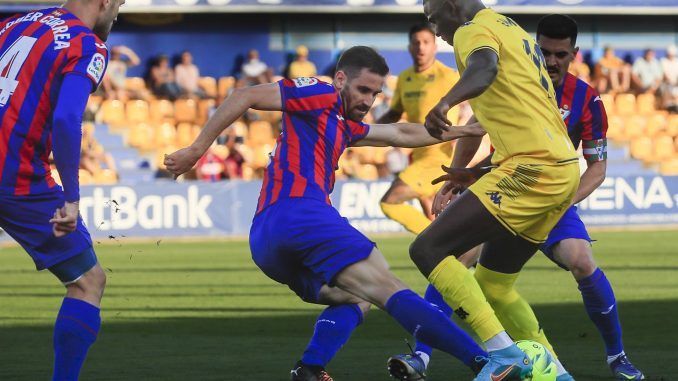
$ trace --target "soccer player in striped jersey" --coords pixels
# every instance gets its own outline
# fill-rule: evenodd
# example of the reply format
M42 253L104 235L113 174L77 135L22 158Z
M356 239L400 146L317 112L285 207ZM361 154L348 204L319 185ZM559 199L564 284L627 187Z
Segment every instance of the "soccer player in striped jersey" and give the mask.
M606 133L608 126L604 106L596 90L583 81L568 73L568 68L578 52L576 45L578 30L576 22L568 16L554 14L543 17L538 24L537 41L543 54L549 76L556 90L556 99L570 138L575 147L581 146L588 167L581 177L580 183L571 206L551 231L541 250L558 265L571 272L578 284L587 313L599 331L606 346L607 362L616 378L622 380L641 380L645 377L629 360L624 351L621 329L614 292L604 273L595 263L587 230L577 213L576 204L590 195L605 180L607 151ZM513 288L515 279L489 272L477 279L501 321L514 321L506 326L513 339L537 340L552 349L527 303L516 303ZM478 145L471 139L461 139L457 145L461 154L456 157L449 178L453 178L453 185L465 187L473 182L478 171L463 169L473 156ZM489 157L476 167L488 166L490 162ZM439 203L433 207L438 213L444 206ZM567 380L567 375L560 374L558 380Z
M66 381L77 380L88 350L96 339L101 324L99 307L105 283L105 275L97 260L89 234L79 215L79 183L78 176L81 140L81 121L89 94L99 86L107 65L108 52L105 43L123 0L69 0L60 8L48 8L14 16L0 22L0 226L21 245L32 258L38 270L48 269L66 286L66 294L56 320L53 339L55 352L53 380ZM63 186L57 185L51 175L48 160L52 152Z
M364 145L418 147L440 143L464 136L485 134L476 125L452 128L438 138L431 137L422 125L409 123L368 125L361 122L383 87L388 68L383 58L371 48L359 46L348 49L340 58L332 84L322 82L315 78L301 78L236 90L219 108L193 144L168 156L165 161L168 170L177 176L190 170L222 131L250 108L282 111L283 127L266 172L250 235L250 244L253 260L267 276L286 285L304 301L329 305L318 317L313 337L302 357L291 373L292 380L331 380L324 368L361 322L371 303L385 310L411 334L430 345L453 355L477 372L484 363L486 354L472 339L441 312L412 291L391 273L383 256L371 241L353 227L331 206L329 195L332 191L339 157L347 147Z

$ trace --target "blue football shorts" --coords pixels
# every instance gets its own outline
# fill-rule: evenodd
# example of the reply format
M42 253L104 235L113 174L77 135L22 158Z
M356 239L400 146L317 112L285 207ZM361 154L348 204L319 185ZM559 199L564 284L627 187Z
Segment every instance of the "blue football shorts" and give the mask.
M301 298L309 302L317 302L320 289L325 284L332 286L336 275L348 266L367 258L375 247L375 243L357 230L330 205L314 199L306 198L286 198L278 201L255 216L250 232L250 246L253 260L266 275L277 282L285 284Z
M555 260L553 250L555 245L566 239L582 239L590 242L592 241L581 218L578 215L576 206L571 206L565 213L551 231L548 236L547 240L540 247L541 251L550 259L561 267L567 270L567 268Z
M70 259L77 256L82 256L79 260L72 261L70 266L60 266L60 273L67 277L74 275L80 276L83 268L89 266L93 255L91 238L80 216L75 231L60 238L55 237L49 220L53 217L56 210L64 205L63 191L56 191L37 195L19 196L0 194L0 227L23 247L33 260L38 270L49 269L56 265L65 263ZM62 282L69 282L75 279L63 279L57 274Z

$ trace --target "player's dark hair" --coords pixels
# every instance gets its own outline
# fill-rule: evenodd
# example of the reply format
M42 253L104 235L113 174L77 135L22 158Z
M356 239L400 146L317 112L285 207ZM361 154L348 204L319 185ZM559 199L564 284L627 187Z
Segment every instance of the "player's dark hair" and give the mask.
M408 36L409 40L411 40L413 36L414 35L422 31L426 31L430 33L435 37L435 33L431 25L427 23L420 23L422 24L417 24L413 26L410 28Z
M365 46L355 46L346 50L340 57L337 63L336 70L345 72L351 77L358 75L362 69L366 69L371 72L385 77L389 73L389 68L384 58L372 48Z
M578 27L575 20L568 16L560 14L550 14L540 19L537 30L537 38L542 35L554 39L564 39L569 38L572 46L575 47L578 33Z

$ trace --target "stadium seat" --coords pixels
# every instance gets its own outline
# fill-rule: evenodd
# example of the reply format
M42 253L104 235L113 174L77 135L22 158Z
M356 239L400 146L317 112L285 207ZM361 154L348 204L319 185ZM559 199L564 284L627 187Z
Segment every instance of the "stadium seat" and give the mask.
M207 96L212 98L216 98L218 91L217 82L215 78L211 77L200 77L198 84L205 92Z
M152 121L160 123L165 122L174 122L174 106L172 102L168 100L152 100L150 103L150 110Z
M646 131L647 123L647 118L639 115L636 115L629 118L628 119L625 125L625 136L626 140L632 140L636 138L644 136Z
M94 178L89 171L83 169L79 169L79 175L78 173L80 185L90 185L94 183Z
M376 147L366 146L362 146L360 147L352 147L352 151L354 152L361 164L375 164L375 155Z
M229 154L229 148L224 145L218 144L214 144L210 149L216 156L223 160L227 158Z
M678 114L673 114L668 116L667 131L668 134L674 137L678 136Z
M397 81L398 77L394 75L389 75L386 80L386 85L390 90L394 91L397 83Z
M196 123L200 125L204 125L209 118L210 110L216 106L216 101L213 99L206 99L198 101L198 112L197 116Z
M646 136L653 137L657 136L666 132L667 120L666 116L660 113L656 113L649 117L647 123Z
M615 110L614 95L610 94L601 94L600 96L603 103L606 111L608 115L611 115L615 113Z
M270 123L266 121L253 121L249 126L248 143L252 146L257 146L261 144L272 144L275 140L274 136L273 129Z
M631 140L630 147L632 156L637 159L644 160L651 160L653 153L653 144L652 139L647 137L642 136Z
M621 115L633 115L636 111L636 97L632 94L618 94L615 99L615 106L616 114Z
M103 103L103 98L102 96L94 95L90 95L88 99L87 105L87 109L92 110L97 110L100 108L102 101Z
M653 94L641 94L637 96L636 101L637 112L646 115L653 114L655 110L655 105L656 99Z
M106 100L102 102L100 110L101 122L107 124L113 128L117 127L124 126L126 122L125 107L121 101L117 100Z
M126 115L128 123L148 123L150 120L150 108L148 102L141 100L131 100L126 103Z
M610 115L608 119L608 123L607 138L614 140L625 140L625 119L617 115Z
M165 155L168 155L178 150L180 148L174 145L169 145L164 147L160 148L155 151L155 155L154 164L155 168L164 168L164 161Z
M97 173L94 177L94 183L102 185L109 185L116 184L117 182L117 176L115 172L109 169L104 169Z
M253 155L251 164L254 169L265 168L269 163L270 159L270 155L273 149L273 144L263 144L253 148Z
M177 138L177 131L174 125L171 123L166 122L159 125L156 129L155 148L162 148L167 147L171 145L175 145Z
M133 124L129 132L128 139L128 143L132 146L140 150L144 151L152 149L154 144L155 138L155 131L154 127L146 123Z
M225 98L228 94L230 89L235 85L235 78L231 76L225 76L227 77L223 77L219 78L218 85L218 94L221 99Z
M194 138L193 133L193 124L184 122L177 125L177 146L184 147L190 145L193 141Z
M663 135L654 139L654 145L652 159L654 161L659 162L671 159L675 156L676 152L675 150L673 138L669 136Z
M673 158L673 159L665 161L660 164L660 173L663 175L670 176L674 176L678 175L678 158Z
M146 88L146 84L143 78L139 77L129 77L125 79L125 86L126 90L130 91L141 92L145 90Z
M371 164L365 164L358 167L358 170L356 174L356 177L363 180L376 180L379 178L378 171L375 165Z
M192 99L181 99L174 102L175 120L179 123L184 122L191 123L195 123L197 119L197 102Z

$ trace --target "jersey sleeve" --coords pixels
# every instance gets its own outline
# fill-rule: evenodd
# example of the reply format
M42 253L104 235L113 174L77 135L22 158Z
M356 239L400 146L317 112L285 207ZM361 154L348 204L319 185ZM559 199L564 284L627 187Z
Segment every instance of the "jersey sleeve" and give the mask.
M603 161L607 159L607 144L606 133L608 128L607 115L602 101L599 95L593 89L589 89L591 95L582 116L582 146L585 159L589 162Z
M303 113L315 110L328 108L334 105L337 101L336 91L332 85L322 82L315 78L311 77L300 77L293 80L285 79L278 82L280 88L282 104L282 110L291 113Z
M67 53L66 63L62 71L63 75L71 73L83 76L89 79L92 85L92 93L99 86L103 78L108 65L108 51L106 45L92 35L85 35L84 37L71 40L71 45Z
M364 138L369 132L370 127L368 124L361 122L356 122L349 120L347 121L350 131L350 135L349 146L360 140Z
M478 50L485 49L487 48L493 50L499 57L499 41L493 33L488 29L478 24L471 22L469 22L458 29L454 36L454 41L453 41L457 63L465 67L468 57Z
M397 80L390 106L388 107L392 110L400 113L404 112L402 100L402 75L398 76L398 80Z

